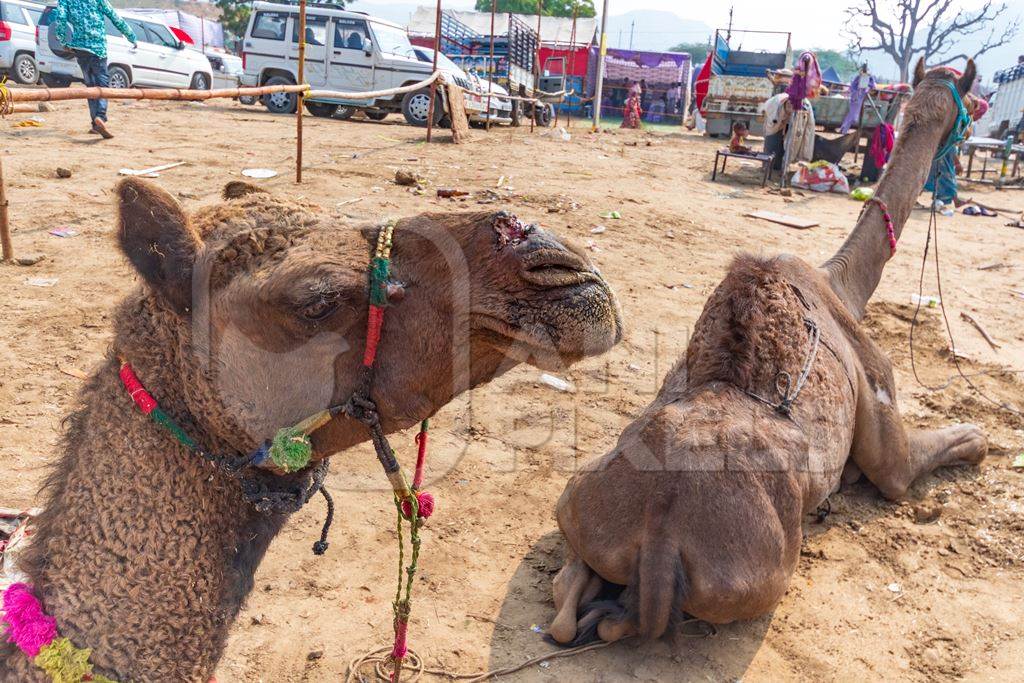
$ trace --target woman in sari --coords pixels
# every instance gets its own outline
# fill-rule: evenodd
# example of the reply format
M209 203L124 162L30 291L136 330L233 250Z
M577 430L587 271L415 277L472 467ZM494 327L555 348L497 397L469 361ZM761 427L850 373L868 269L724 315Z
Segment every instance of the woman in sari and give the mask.
M637 129L641 128L642 111L641 106L642 89L640 84L636 82L628 83L629 85L627 98L624 106L623 121L620 127L625 128Z

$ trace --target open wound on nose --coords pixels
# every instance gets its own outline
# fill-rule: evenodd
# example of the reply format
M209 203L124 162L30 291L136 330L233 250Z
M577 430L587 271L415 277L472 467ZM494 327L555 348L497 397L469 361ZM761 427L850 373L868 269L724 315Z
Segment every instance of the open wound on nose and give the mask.
M498 237L498 246L499 248L512 244L516 244L524 240L536 229L535 225L524 223L511 213L503 211L496 215L493 224L493 228Z

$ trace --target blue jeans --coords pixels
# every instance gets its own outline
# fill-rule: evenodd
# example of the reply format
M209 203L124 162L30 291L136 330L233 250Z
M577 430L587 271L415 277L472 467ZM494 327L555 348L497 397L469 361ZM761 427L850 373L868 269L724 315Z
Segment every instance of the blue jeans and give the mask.
M106 59L85 51L76 50L75 55L83 75L84 84L89 87L109 87L109 77ZM90 124L98 117L103 121L107 121L107 101L103 99L89 99L88 104L90 115Z
M924 189L933 192L935 199L947 204L953 202L958 192L958 185L956 175L955 163L958 152L954 147L941 158L934 162L932 170Z

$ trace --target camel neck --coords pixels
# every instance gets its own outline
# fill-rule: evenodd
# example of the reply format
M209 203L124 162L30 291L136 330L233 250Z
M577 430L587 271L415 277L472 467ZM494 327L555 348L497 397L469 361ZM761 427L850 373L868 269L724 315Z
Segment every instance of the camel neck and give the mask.
M867 304L879 283L885 266L892 256L882 206L886 206L891 217L897 242L923 188L933 163L934 155L949 127L945 120L939 120L931 123L905 126L892 154L890 162L879 183L874 196L880 201L867 204L854 229L837 253L823 266L833 274L834 284L857 318L862 317Z
M44 513L39 517L33 542L24 555L23 566L48 613L54 617L61 633L79 647L92 648L92 660L100 672L119 680L208 680L224 646L228 629L252 585L254 572L269 543L282 525L285 516L263 516L244 501L237 482L219 475L138 410L119 380L117 360L111 355L83 391L83 407L71 419L63 453L44 488ZM175 414L184 410L185 399L178 388L165 379L174 369L157 367L140 345L128 350L153 379L149 386ZM131 329L138 337L144 326Z

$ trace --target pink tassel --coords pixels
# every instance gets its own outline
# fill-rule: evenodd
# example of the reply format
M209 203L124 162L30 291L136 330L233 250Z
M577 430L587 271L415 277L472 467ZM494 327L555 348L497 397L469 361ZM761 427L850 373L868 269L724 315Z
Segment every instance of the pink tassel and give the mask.
M435 507L435 500L431 493L423 491L416 494L418 505L418 517L424 519L428 518L433 514ZM401 504L402 511L406 518L410 517L412 513L412 506L408 500L403 500Z
M40 603L34 594L31 586L23 583L14 583L3 593L3 617L7 624L6 631L11 641L29 658L35 658L41 649L51 643L57 636L56 620L44 614Z

